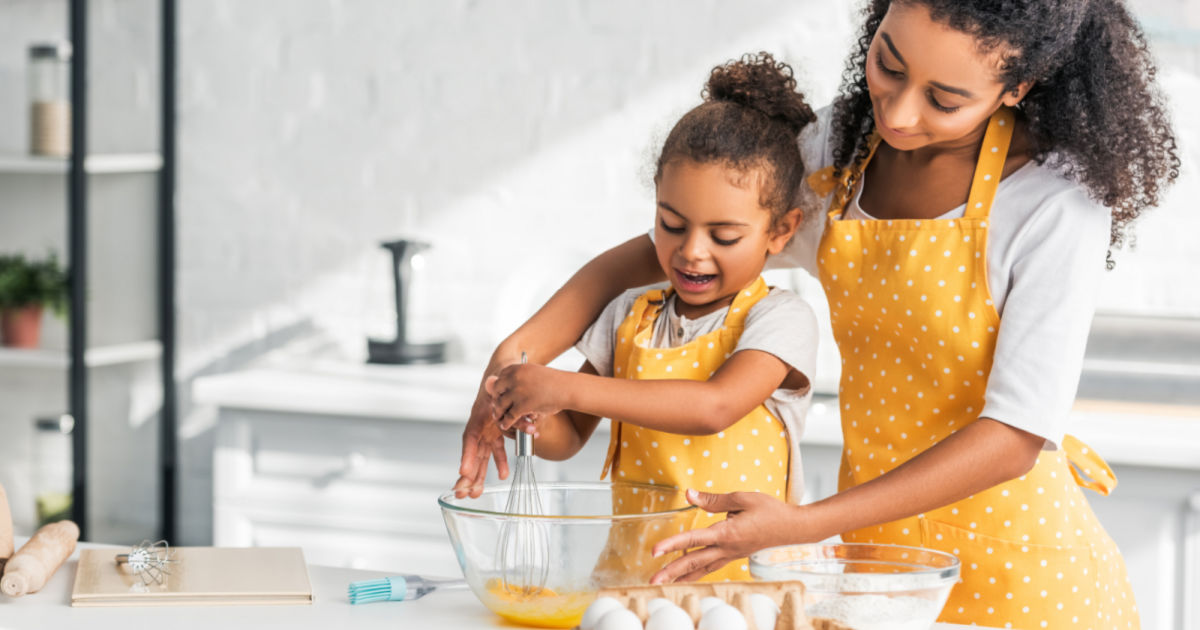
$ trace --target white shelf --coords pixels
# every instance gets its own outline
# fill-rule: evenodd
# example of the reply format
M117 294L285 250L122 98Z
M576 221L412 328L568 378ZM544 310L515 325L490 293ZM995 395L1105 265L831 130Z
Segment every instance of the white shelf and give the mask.
M147 173L157 172L162 166L162 156L152 153L139 154L103 154L91 155L85 158L85 170L90 174ZM0 174L66 174L70 168L68 158L43 157L23 155L0 156Z
M90 367L104 367L158 359L162 353L162 343L156 340L90 348L85 352L85 362ZM69 355L65 350L43 349L23 349L0 347L0 368L32 368L65 369L70 365Z

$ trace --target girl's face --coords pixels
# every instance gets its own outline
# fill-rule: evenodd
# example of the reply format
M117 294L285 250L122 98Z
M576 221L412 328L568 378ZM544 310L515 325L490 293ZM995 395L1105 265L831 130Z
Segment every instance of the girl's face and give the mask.
M1015 106L1029 89L1026 83L1007 93L998 78L1002 60L1001 50L981 52L977 41L970 35L934 21L926 7L916 2L893 2L881 23L869 48L865 74L873 107L876 127L883 141L895 149L905 151L940 145L953 146L957 141L976 142L975 135L981 135L987 119L1002 105Z
M760 274L768 255L780 252L795 231L800 219L800 209L793 209L778 229L772 230L771 212L760 204L760 182L764 179L758 171L743 173L720 164L700 164L682 159L665 165L657 185L657 218L655 232L655 245L659 263L682 301L676 307L681 315L695 317L729 305L736 293L751 284Z

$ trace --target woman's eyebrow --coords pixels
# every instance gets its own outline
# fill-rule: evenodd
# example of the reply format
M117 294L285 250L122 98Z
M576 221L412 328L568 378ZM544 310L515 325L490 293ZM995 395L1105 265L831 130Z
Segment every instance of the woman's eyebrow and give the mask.
M938 82L930 82L930 85L942 91L954 94L970 99L975 98L974 94L967 90L951 86ZM888 34L881 31L880 35L891 52L901 64L908 67L903 57Z
M665 210L669 211L677 216L682 219L687 219L682 214L665 202L660 200L661 201L657 201L657 205Z
M885 32L880 31L880 35L891 52L902 65L907 65L903 57L894 44L890 36Z
M974 94L964 89L946 85L938 82L929 82L932 86L940 90L965 97L965 98L972 99L974 98Z

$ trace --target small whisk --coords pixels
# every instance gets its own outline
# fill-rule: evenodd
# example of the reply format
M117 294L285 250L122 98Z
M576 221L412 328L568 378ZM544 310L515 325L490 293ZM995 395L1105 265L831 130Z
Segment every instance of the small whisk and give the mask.
M506 514L523 516L505 520L501 527L500 539L497 552L504 588L512 594L530 596L539 594L545 586L549 562L549 542L545 524L538 521L536 517L544 514L533 466L533 436L519 429L516 434L516 461L505 510ZM526 363L526 355L522 352L521 363Z

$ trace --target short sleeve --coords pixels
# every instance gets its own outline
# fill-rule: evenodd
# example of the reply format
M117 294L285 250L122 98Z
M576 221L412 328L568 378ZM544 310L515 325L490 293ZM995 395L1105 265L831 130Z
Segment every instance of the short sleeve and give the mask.
M1105 263L1105 253L1108 246L1111 216L1107 209L1088 199L1082 190L1075 186L1052 197L1021 226L1010 249L1012 271L1000 319L992 369L988 379L984 409L980 414L1045 438L1047 450L1056 449L1064 433L1067 417L1073 404L1079 382L1085 348Z
M811 383L815 378L818 337L817 321L813 309L798 295L790 291L779 289L773 289L755 305L747 315L743 331L738 341L735 351L758 350L774 355L790 367L805 375Z
M637 299L647 289L643 288L628 290L609 303L596 320L584 333L575 347L596 370L600 376L612 376L617 331Z

